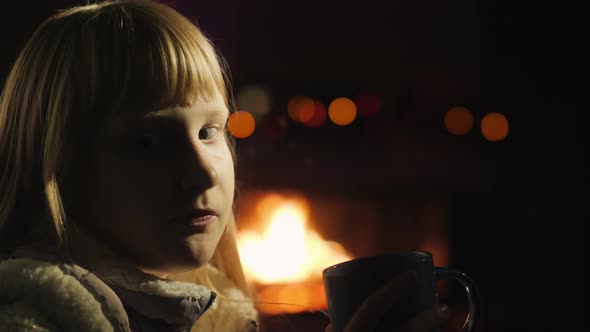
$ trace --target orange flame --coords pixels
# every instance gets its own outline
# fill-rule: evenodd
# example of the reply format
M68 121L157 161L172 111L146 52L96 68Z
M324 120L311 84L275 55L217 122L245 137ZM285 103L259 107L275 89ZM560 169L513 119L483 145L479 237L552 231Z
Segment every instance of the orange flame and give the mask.
M319 234L307 227L309 206L304 199L286 199L276 195L271 195L262 200L257 209L263 213L262 217L268 226L262 232L250 231L241 232L238 236L238 245L245 274L249 279L262 284L296 283L315 278L319 278L324 268L350 259L350 257L338 243L324 240Z

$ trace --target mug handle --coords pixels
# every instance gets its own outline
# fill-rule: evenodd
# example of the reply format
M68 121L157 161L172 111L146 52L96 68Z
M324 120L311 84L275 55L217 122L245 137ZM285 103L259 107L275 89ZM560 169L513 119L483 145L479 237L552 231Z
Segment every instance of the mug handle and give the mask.
M442 267L435 267L436 278L437 280L444 279L454 279L463 285L467 293L468 300L469 314L463 328L463 332L468 332L473 331L476 321L479 320L479 313L480 299L478 287L472 279L464 273L460 271Z

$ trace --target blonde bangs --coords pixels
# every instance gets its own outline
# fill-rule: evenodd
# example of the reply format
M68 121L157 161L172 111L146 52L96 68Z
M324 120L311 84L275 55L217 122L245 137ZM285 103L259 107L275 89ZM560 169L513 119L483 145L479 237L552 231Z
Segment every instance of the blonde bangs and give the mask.
M137 20L133 23L136 33L145 34L139 36L140 43L135 51L135 61L129 61L131 67L139 66L130 70L130 80L134 85L131 89L137 97L144 96L146 100L139 100L141 106L147 102L148 107L189 106L199 99L209 101L220 96L227 102L227 93L225 72L220 65L219 58L211 44L201 32L187 19L165 6L164 13L145 13L148 21L147 30L140 26L143 22ZM137 57L145 57L145 61L137 61Z
M91 74L86 78L90 80L86 85L96 90L92 94L96 103L87 107L99 113L125 111L142 111L173 106L189 106L199 99L208 101L221 96L226 103L228 99L226 68L209 40L186 18L167 6L151 1L120 1L96 5L95 14L89 9L86 25L86 32L92 36L81 35L82 46L88 55L86 66L91 69Z

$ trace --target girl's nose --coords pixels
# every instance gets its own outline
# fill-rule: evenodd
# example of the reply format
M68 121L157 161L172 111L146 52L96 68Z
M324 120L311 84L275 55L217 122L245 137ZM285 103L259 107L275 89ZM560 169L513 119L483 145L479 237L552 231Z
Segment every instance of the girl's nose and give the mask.
M207 157L197 151L195 151L191 157L189 162L186 163L187 166L183 168L180 180L180 190L184 193L197 194L201 193L214 186L217 180L218 175L213 164L209 161Z

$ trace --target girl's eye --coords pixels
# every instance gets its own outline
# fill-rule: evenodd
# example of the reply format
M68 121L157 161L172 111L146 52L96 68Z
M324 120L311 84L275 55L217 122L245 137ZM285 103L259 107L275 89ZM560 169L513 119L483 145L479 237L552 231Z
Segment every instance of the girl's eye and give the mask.
M206 128L202 128L199 132L199 139L202 140L213 140L217 138L219 133L219 128L215 127L204 127Z

